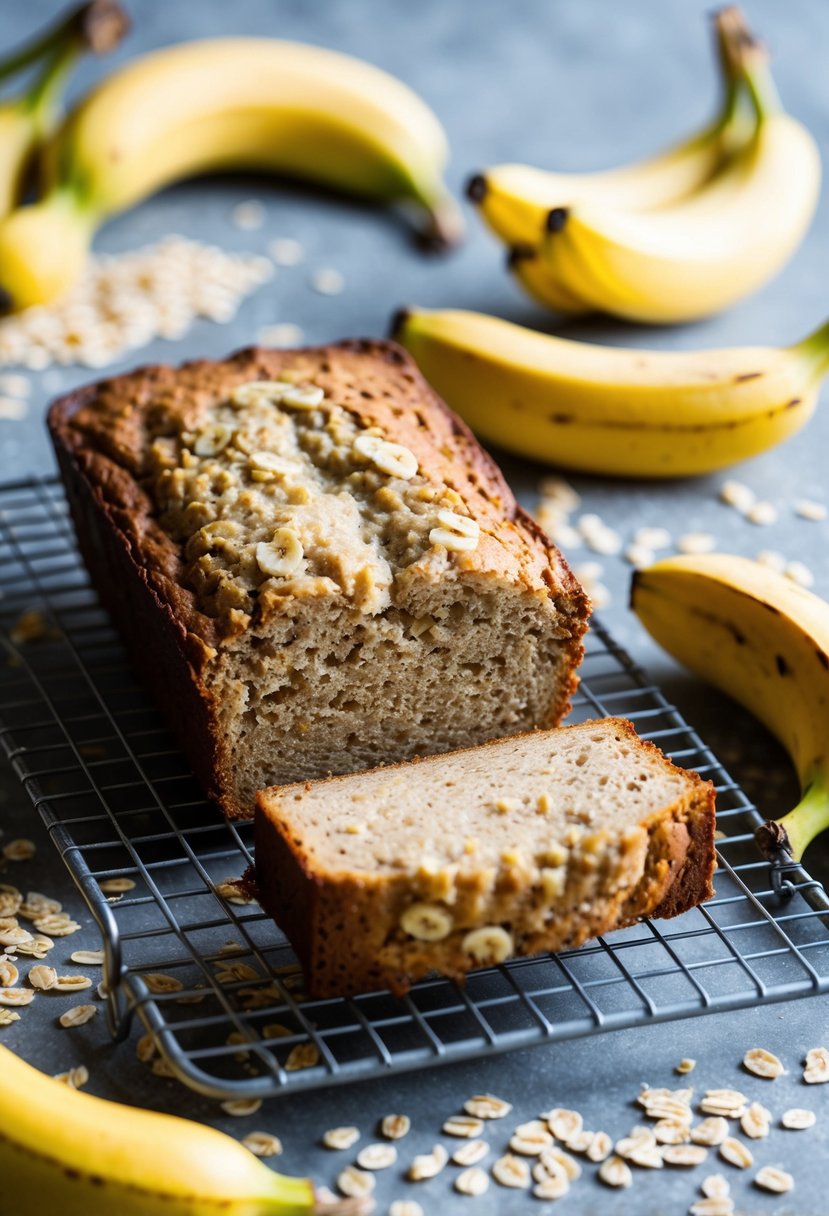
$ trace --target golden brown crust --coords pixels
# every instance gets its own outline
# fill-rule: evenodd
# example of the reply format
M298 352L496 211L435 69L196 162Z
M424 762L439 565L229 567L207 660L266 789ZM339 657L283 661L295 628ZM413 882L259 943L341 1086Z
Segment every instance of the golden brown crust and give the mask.
M516 502L499 469L466 428L430 388L408 355L393 343L366 339L297 351L245 349L222 361L195 360L180 367L150 366L73 392L55 402L47 415L81 548L95 585L120 628L137 665L154 692L204 786L229 815L248 815L230 796L210 690L202 679L208 662L224 640L223 622L205 614L185 578L182 549L159 525L151 492L147 457L150 443L162 429L195 428L201 416L237 385L255 379L276 379L286 368L309 377L366 426L379 426L414 452L428 480L457 489L482 527L477 550L454 555L460 573L504 580L550 598L569 621L569 637L561 641L570 675L563 679L543 725L556 724L570 707L590 604L563 557Z
M340 996L385 987L402 996L414 982L434 970L462 982L471 965L456 939L442 943L408 943L405 950L386 948L395 921L391 917L394 882L406 883L406 876L390 881L387 875L340 872L331 875L317 865L299 834L292 834L290 816L283 816L280 804L292 787L258 793L255 830L257 888L262 905L288 936L303 968L309 993L315 997ZM658 758L663 766L683 772L686 793L647 819L648 847L644 874L635 887L614 889L587 909L580 907L554 919L543 931L526 934L517 945L516 953L523 956L578 947L592 938L629 925L644 917L675 917L711 897L715 857L715 790L711 783L675 765L649 741L639 739L630 721L613 719L615 728L627 734L636 747ZM387 766L385 771L406 769L414 782L419 764L434 763L434 757ZM339 784L351 778L340 775L321 783L335 794ZM503 746L503 740L494 740L467 751Z

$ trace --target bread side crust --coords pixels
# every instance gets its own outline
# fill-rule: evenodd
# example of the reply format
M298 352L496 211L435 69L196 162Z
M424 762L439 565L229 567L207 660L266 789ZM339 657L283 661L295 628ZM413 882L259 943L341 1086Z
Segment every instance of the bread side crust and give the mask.
M387 876L344 872L329 874L319 868L299 834L292 834L290 818L281 808L301 785L261 792L257 799L255 834L257 884L262 905L291 940L304 971L309 992L314 997L340 996L385 987L402 996L415 981L434 970L460 981L475 965L460 949L458 941L430 943L409 942L404 950L388 949L388 940L397 925L389 923L390 894ZM515 953L520 957L578 947L592 938L632 924L644 916L665 918L679 915L713 895L715 800L714 787L694 773L679 769L689 782L686 793L642 822L648 833L648 851L643 874L633 886L601 895L587 911L574 910L553 919L543 931L524 934ZM651 742L639 739L629 721L609 718L598 723L611 729L622 729L647 751L677 769ZM440 756L388 767L408 770L416 781L418 765L440 763ZM336 776L323 783L327 787L349 778ZM479 745L485 749L503 742L498 740ZM517 907L522 891L515 891Z
M149 686L208 796L231 818L248 818L253 808L237 804L213 698L203 674L224 639L221 624L200 611L194 594L185 584L182 556L178 545L155 523L155 505L141 481L147 412L160 401L169 411L196 412L219 391L251 379L278 378L280 369L303 360L333 367L341 360L349 376L367 356L397 383L417 417L395 415L389 400L351 401L347 407L367 425L380 425L414 450L428 472L450 484L454 480L476 516L489 522L478 551L457 555L461 571L509 578L516 584L547 595L569 622L570 636L561 642L569 670L542 725L554 725L567 713L577 682L590 603L558 550L516 502L497 465L423 379L410 357L394 343L358 340L301 351L272 351L249 347L222 361L193 361L178 369L164 365L151 366L73 392L54 402L47 417L80 546L94 585L122 633L135 665Z

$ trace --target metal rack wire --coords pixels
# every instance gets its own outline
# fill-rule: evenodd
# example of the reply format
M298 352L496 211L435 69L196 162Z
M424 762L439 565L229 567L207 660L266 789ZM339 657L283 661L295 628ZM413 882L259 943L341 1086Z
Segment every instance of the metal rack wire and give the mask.
M677 761L713 779L719 791L720 859L714 900L674 921L642 923L575 951L520 960L473 973L464 988L437 977L420 983L402 1001L380 991L345 1000L307 1000L292 949L257 905L231 903L215 889L226 879L240 876L252 859L250 826L225 822L203 795L129 665L117 635L100 607L77 555L61 487L56 480L36 479L0 487L0 626L6 658L0 666L0 743L46 825L103 935L109 1025L114 1036L124 1036L136 1012L180 1080L206 1095L225 1098L273 1095L622 1027L769 1002L829 990L829 901L822 886L787 858L771 869L752 843L759 813L675 709L594 621L573 719L622 714ZM125 877L135 884L125 895L107 898L99 883ZM158 991L158 974L174 977L169 991Z

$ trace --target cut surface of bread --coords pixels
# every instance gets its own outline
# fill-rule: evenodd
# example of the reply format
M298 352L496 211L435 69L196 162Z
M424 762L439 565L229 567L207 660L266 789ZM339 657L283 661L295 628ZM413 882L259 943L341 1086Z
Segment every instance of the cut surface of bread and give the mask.
M454 977L512 956L573 947L645 915L675 916L710 896L714 861L714 786L677 767L622 719L606 719L553 730L532 732L455 753L363 773L264 791L259 795L255 825L257 886L264 906L294 944L312 996L340 995L387 986L398 993L432 970Z
M211 796L232 816L250 816L256 790L272 784L322 776L461 747L559 721L569 706L590 604L563 559L516 502L494 463L430 389L406 354L389 342L357 341L298 351L246 350L224 361L148 368L80 390L54 404L49 421L83 554L98 590Z

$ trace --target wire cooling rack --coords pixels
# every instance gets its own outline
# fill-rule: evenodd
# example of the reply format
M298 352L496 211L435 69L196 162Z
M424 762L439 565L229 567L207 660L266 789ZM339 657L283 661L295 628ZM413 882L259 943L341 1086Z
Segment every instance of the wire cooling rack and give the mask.
M75 548L62 489L56 480L36 479L0 487L0 622L6 661L0 660L0 741L101 929L104 945L108 1019L113 1036L125 1036L136 1013L179 1079L215 1098L267 1096L627 1026L776 1001L829 989L829 902L822 887L788 859L771 868L752 843L759 813L678 713L595 621L591 630L573 719L623 714L675 759L712 779L717 785L721 839L715 899L675 920L640 924L574 951L518 960L471 974L464 988L437 977L418 983L402 1001L380 991L345 1000L307 1000L293 951L258 905L229 902L216 887L241 875L252 859L250 826L229 823L207 802L129 664L117 635L100 607ZM132 880L127 894L107 898L99 884L115 878Z

